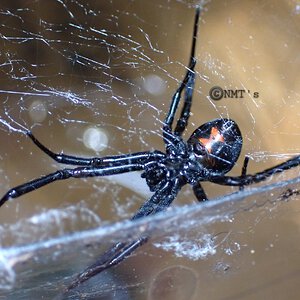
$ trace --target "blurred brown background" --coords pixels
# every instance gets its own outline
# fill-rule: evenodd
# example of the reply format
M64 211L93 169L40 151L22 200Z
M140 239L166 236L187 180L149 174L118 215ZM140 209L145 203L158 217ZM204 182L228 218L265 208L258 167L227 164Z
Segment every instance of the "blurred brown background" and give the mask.
M22 134L10 129L7 123L14 128L20 128L19 124L31 130L39 140L54 151L83 156L109 155L154 149L163 150L160 127L170 104L171 97L183 76L189 58L195 2L187 1L125 1L106 1L59 2L51 1L1 1L0 53L1 87L0 113L1 123L0 177L1 181L0 191L3 195L9 188L39 176L53 171L60 167L33 145L31 141ZM238 164L231 174L239 175L244 154L250 155L249 172L253 173L279 163L300 152L299 125L300 100L299 51L300 8L296 1L210 1L203 6L196 54L197 60L197 76L191 120L186 134L186 138L201 124L214 118L229 117L235 120L239 125L244 137L243 151ZM128 218L144 199L129 189L103 179L73 180L55 183L6 204L0 211L1 222L12 224L19 220L47 210L83 202L104 220L116 221L121 218ZM216 84L226 89L243 89L259 93L258 99L247 95L242 99L224 99L213 102L208 96L209 89ZM84 134L88 128L97 128L107 135L107 146L97 151L89 149L84 145ZM209 198L233 191L234 189L205 184ZM185 188L174 205L181 205L193 202L193 194Z

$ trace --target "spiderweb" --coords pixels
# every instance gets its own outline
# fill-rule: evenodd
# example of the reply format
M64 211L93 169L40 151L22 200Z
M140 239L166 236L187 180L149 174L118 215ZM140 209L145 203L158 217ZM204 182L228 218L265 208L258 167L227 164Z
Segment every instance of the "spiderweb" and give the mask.
M243 153L231 175L240 175L244 155L250 156L249 174L272 166L300 153L299 126L299 27L300 4L296 1L211 1L165 0L143 1L75 1L51 0L45 1L0 1L0 67L1 73L0 102L0 174L2 195L11 187L63 167L54 162L32 144L23 132L30 129L39 140L53 151L86 157L112 155L157 149L164 151L161 129L172 95L182 78L189 58L194 7L199 2L203 7L197 49L196 84L191 118L185 139L201 124L215 118L230 117L238 123L244 138ZM239 193L234 189L203 183L209 198L217 200L197 206L189 187L183 189L167 214L148 218L135 224L127 221L151 193L137 173L109 177L58 182L9 202L0 209L0 296L6 299L52 299L60 294L73 276L90 264L113 242L134 238L144 231L151 236L151 241L117 267L91 280L63 299L199 299L200 295L205 299L282 298L297 299L299 275L299 239L298 168L270 178L268 181ZM212 100L208 93L214 85L226 89L247 91L244 97Z

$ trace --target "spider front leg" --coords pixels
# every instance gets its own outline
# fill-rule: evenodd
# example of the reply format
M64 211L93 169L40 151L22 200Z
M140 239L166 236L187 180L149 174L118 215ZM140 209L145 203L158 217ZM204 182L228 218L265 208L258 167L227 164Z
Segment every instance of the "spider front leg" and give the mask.
M194 87L195 75L194 69L196 64L195 53L197 34L198 28L198 24L200 13L200 9L199 6L196 10L193 35L193 39L189 64L188 69L183 80L173 96L169 111L166 118L164 122L164 126L163 130L165 143L168 144L174 137L172 139L172 126L179 103L181 99L181 94L185 88L185 93L184 102L181 114L176 126L175 131L176 135L180 136L185 129L187 125L188 119L190 115L190 110L192 102L192 95Z
M119 164L119 165L131 163L131 164L138 163L144 163L149 160L158 159L162 158L166 155L159 151L147 152L140 152L129 154L113 156L99 157L85 158L63 154L63 153L58 154L53 152L45 146L29 131L26 134L33 142L37 147L54 160L59 163L70 165L85 166L96 166L111 165L113 166Z
M183 132L186 128L188 124L188 120L190 116L190 113L192 102L193 93L194 89L195 77L195 73L193 69L192 69L191 73L185 87L184 104L181 113L180 117L177 122L174 133L179 136L181 136Z
M194 69L196 64L195 53L196 44L197 38L198 26L200 13L200 9L198 8L197 7L195 18L193 37L191 52L189 65L189 69L186 75L185 91L184 100L184 104L181 113L180 117L177 122L175 129L175 134L181 136L183 132L187 126L189 117L190 117L190 113L194 88L195 78L195 73Z
M79 178L111 175L134 171L143 170L145 165L153 161L158 161L165 158L165 154L156 150L155 151L141 152L116 156L112 156L88 158L84 158L62 154L56 154L43 145L38 139L36 139L32 133L28 131L27 134L38 148L39 148L54 160L60 163L72 165L80 165L86 167L80 167L73 169L63 169L41 177L15 187L9 190L0 200L0 207L8 200L11 198L16 198L58 180L62 180L70 178Z
M36 146L46 154L57 162L59 163L73 165L86 165L84 166L93 165L99 165L99 158L82 158L74 156L63 154L62 153L58 154L53 152L45 146L29 131L26 134L33 142Z
M194 79L195 75L194 74L195 61L193 61L193 65L189 67L183 80L173 96L169 111L166 118L164 122L165 129L171 131L172 131L172 126L179 103L181 99L181 95L184 89L189 87L187 86L192 86L193 88ZM191 100L192 99L191 95L191 91L188 93L186 93L185 101L183 109L181 116L188 118L190 114ZM189 90L191 90L190 87Z
M12 198L16 198L56 181L72 178L82 178L102 176L112 175L117 174L134 171L143 170L144 165L140 164L128 164L126 165L121 165L98 168L94 167L80 167L72 169L65 169L59 170L53 173L46 175L23 184L9 190L0 200L0 207L8 200Z

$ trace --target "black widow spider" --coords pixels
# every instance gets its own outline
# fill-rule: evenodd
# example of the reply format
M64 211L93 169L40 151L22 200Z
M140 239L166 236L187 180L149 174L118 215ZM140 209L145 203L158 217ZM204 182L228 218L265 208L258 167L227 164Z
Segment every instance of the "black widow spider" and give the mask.
M186 142L182 138L182 133L186 129L191 109L195 78L195 73L194 69L196 64L195 51L200 8L196 7L192 45L188 68L184 78L173 96L170 108L163 125L163 139L166 149L165 153L159 151L141 152L116 156L86 158L54 153L47 148L36 139L29 130L27 134L34 144L54 160L63 164L80 166L75 168L65 168L13 188L4 195L0 201L0 207L11 198L15 198L55 181L71 178L80 178L110 175L134 171L143 170L142 177L146 179L147 184L153 193L152 197L143 204L131 220L134 220L163 211L171 204L184 184L190 184L196 197L199 202L208 200L200 182L207 181L222 185L242 187L262 181L275 174L299 165L300 161L300 156L295 157L283 163L253 175L246 175L248 157L244 161L241 176L233 177L224 175L232 169L239 157L242 146L242 137L238 125L231 119L216 119L206 123L197 128ZM148 236L141 236L140 238L130 242L121 242L117 243L100 256L96 262L76 277L66 290L72 289L95 275L119 263L127 257L137 248L147 242ZM184 90L184 97L182 110L174 130L172 130L174 118Z

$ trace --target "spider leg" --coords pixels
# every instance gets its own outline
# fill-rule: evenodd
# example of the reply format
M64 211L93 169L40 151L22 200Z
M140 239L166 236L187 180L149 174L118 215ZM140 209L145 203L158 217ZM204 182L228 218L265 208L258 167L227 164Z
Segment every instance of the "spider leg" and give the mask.
M101 157L85 158L63 154L62 153L58 154L53 152L45 146L28 130L27 136L32 140L34 144L46 154L57 162L59 163L71 165L95 166L123 164L128 164L141 163L143 164L150 160L162 158L166 155L159 151L147 152L139 152L130 154L122 155Z
M196 44L197 38L198 27L200 12L200 11L199 7L196 11L195 20L194 26L193 37L191 52L190 56L189 69L187 72L186 77L187 79L185 85L185 89L184 104L181 113L180 117L177 122L175 130L175 134L181 136L183 132L187 126L191 107L194 88L195 78L195 73L194 69L196 64L195 53Z
M201 182L197 182L192 186L194 194L199 202L203 202L208 200L207 196L200 183Z
M173 96L169 111L164 122L163 133L164 131L164 139L166 143L169 139L169 135L172 131L172 126L175 116L181 97L182 91L186 88L185 98L183 107L180 118L177 123L176 131L179 136L183 132L186 127L188 119L190 115L190 109L192 101L192 95L194 84L195 78L195 74L194 69L196 64L195 55L196 40L198 28L198 23L200 14L200 10L199 6L196 10L193 37L192 47L188 69L182 82L178 88Z
M181 136L186 127L187 127L188 121L190 115L190 111L192 103L192 99L194 87L195 79L195 75L194 71L193 71L188 79L187 83L186 83L184 99L184 104L181 113L180 117L177 122L175 129L175 134Z
M67 287L66 292L78 286L85 281L119 263L132 254L133 251L147 242L150 237L141 235L143 236L131 242L121 242L117 243L110 248L103 254L99 257L97 261L77 276L75 280ZM177 178L172 181L166 181L162 189L153 194L153 196L141 206L137 213L133 216L131 220L135 220L146 216L155 214L164 210L170 205L175 198L179 191L182 186Z
M118 264L126 258L137 248L147 242L147 237L142 237L137 240L131 243L120 243L122 242L116 244L112 247L107 250L96 262L87 268L81 273L77 277L67 288L65 292L67 292L75 288L84 282L88 280L94 276Z
M172 101L170 106L169 111L164 122L164 130L167 131L172 131L172 126L175 116L181 97L182 92L186 86L187 83L191 75L192 71L190 68L189 68L183 80L178 88L172 98Z
M252 175L244 175L235 177L231 176L226 176L220 175L210 176L208 180L215 183L222 185L233 186L244 186L252 184L261 182L274 175L298 166L300 165L300 156L297 156L285 162L278 165Z
M143 170L144 166L140 164L129 164L125 165L121 165L105 167L80 167L72 169L63 169L49 174L33 180L15 187L9 190L0 200L0 207L8 200L11 198L16 198L20 196L42 187L55 181L62 180L70 178L82 178L91 177L112 175L117 174L134 171Z
M242 169L241 176L241 177L245 177L247 173L247 169L249 161L249 157L247 156L245 156ZM244 188L244 186L239 186L239 190L242 191Z

